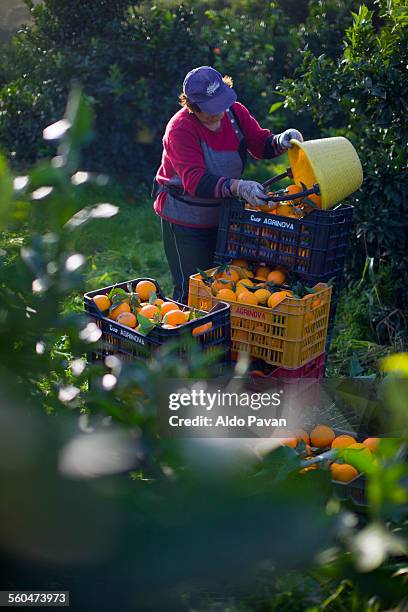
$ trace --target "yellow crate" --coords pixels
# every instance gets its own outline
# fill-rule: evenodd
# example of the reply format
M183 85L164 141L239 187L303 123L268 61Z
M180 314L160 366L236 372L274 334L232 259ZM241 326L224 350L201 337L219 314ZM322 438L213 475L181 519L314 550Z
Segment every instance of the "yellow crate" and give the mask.
M317 292L306 299L286 298L274 309L261 306L248 305L224 299L222 301L231 304L231 347L234 359L239 353L246 352L253 358L263 359L267 364L293 369L300 367L324 352L327 334L332 288L323 283L318 283L314 288ZM212 294L209 288L202 280L200 274L190 276L188 306L208 311L219 301ZM214 268L205 272L210 275L217 269ZM230 266L236 270L243 276L239 268Z

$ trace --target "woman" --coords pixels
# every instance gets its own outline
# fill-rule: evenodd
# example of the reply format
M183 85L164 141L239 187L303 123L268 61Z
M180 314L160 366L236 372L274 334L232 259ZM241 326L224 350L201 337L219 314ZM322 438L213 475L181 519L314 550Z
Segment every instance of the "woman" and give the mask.
M261 127L245 106L238 102L230 77L222 77L219 72L207 65L191 70L186 76L183 85L183 92L179 98L182 108L170 120L164 133L162 162L155 179L155 184L152 194L155 199L154 210L161 218L162 233L166 255L174 283L173 299L187 305L189 276L196 273L198 269L204 270L212 267L221 206L224 198L239 197L254 205L266 204L259 197L266 195L260 183L240 179L244 169L247 152L257 159L268 159L278 156L291 146L290 142L292 138L302 141L302 135L296 129L289 129L276 136Z

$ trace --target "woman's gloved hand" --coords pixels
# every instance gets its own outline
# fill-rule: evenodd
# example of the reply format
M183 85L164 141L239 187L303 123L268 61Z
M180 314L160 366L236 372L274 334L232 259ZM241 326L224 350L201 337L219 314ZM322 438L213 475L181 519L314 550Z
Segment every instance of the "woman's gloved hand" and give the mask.
M236 195L252 205L259 206L264 205L265 201L261 197L266 195L262 185L255 181L245 180L238 180L236 187Z
M290 142L291 139L295 139L303 143L303 137L301 133L295 129L291 128L286 130L282 133L277 136L278 143L280 147L287 149L294 147Z

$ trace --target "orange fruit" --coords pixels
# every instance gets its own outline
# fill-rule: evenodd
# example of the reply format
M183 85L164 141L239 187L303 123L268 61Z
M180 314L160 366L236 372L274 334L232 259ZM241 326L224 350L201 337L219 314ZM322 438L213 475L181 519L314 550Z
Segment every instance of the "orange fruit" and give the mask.
M139 281L136 286L135 290L141 300L148 301L150 296L150 293L153 291L155 294L157 291L157 289L155 285L152 281L144 280L143 281Z
M296 448L298 441L296 437L293 437L289 438L284 438L280 439L280 443L285 446L288 446L292 448Z
M331 471L332 479L343 482L349 482L356 477L360 473L354 467L348 464L342 463L344 464L333 462L330 467Z
M236 289L237 291L240 289L244 289L248 287L253 287L254 285L254 284L250 279L244 278L245 279L241 279L236 285Z
M183 324L187 322L188 314L188 312L183 312L179 309L175 309L166 313L165 317L164 318L164 323L166 324L175 325L175 326Z
M179 306L176 304L172 302L164 302L161 306L160 312L163 317L166 313L172 311L170 310L175 310L179 309Z
M320 448L323 448L327 446L330 446L333 441L335 437L334 431L329 427L325 425L318 425L311 431L310 438L312 446Z
M241 292L240 292L237 297L237 302L238 302L250 305L257 305L258 303L257 296L256 298L255 294L245 290Z
M109 313L109 318L113 320L116 320L119 315L123 313L129 313L130 311L130 307L128 303L126 302L122 302Z
M225 289L221 289L217 292L216 297L222 300L225 300L236 301L237 298L235 292L230 289L226 288Z
M295 433L296 437L298 441L303 440L309 448L310 451L310 445L309 447L310 441L309 433L302 429L298 429Z
M280 216L285 216L291 218L297 219L301 218L304 214L303 210L293 205L289 201L289 203L280 204L276 210L276 214Z
M369 437L364 440L363 440L362 444L364 444L373 453L377 451L379 443L380 443L380 438L370 437Z
M258 266L255 273L255 277L260 277L266 279L270 271L266 266Z
M135 329L137 322L136 316L133 313L129 312L122 312L124 313L118 315L116 321L121 324Z
M159 306L161 306L164 302L164 300L160 298L157 298L154 303L154 305Z
M264 289L259 289L254 292L254 294L258 300L258 304L266 304L270 298L271 294L268 290Z
M321 208L321 197L315 194L312 194L306 197L309 199L313 202L320 208ZM305 205L307 205L307 202L305 202Z
M139 314L147 318L152 318L159 312L159 308L156 306L152 304L147 304L149 305L144 306L139 310Z
M205 333L212 329L212 322L209 322L193 329L192 331L192 335L195 336Z
M92 298L94 302L101 312L103 312L109 309L111 305L111 302L107 295L101 294L103 295L97 295Z
M249 376L254 377L263 378L265 377L265 373L261 370L252 370L248 372Z
M267 303L268 307L273 309L274 308L280 304L287 296L287 291L280 291L272 294L270 296Z
M270 282L281 285L284 284L284 283L286 279L286 275L280 270L273 270L268 274L267 279Z
M295 184L290 184L292 185L287 186L286 190L288 195L292 194L295 195L300 192L302 191L302 187ZM300 199L295 197L292 199L295 200ZM301 199L303 196L300 197L300 198Z
M247 261L243 259L233 259L232 261L232 265L233 265L240 268L246 268L247 266Z
M343 434L345 435L340 435L334 438L332 442L331 447L332 449L337 448L339 449L348 447L352 444L356 443L356 441L354 437L349 435Z
M215 293L215 294L219 291L226 288L233 290L233 281L231 280L227 281L227 279L223 279L221 280L217 279L212 283L211 287Z
M223 272L221 276L221 278L232 281L233 282L237 283L240 279L239 273L235 270L231 268L229 268Z
M358 451L362 453L366 456L371 458L371 451L368 446L362 443L357 443L357 442L348 446L347 449L352 450Z

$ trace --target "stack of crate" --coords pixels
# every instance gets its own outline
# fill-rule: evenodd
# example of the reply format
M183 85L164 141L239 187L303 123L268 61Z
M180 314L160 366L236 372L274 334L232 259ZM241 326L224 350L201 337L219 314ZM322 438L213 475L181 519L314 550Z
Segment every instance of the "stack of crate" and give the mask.
M317 302L288 297L273 310L260 306L247 306L231 301L231 329L232 355L245 350L253 359L261 359L271 366L279 367L283 377L282 368L287 369L289 377L293 378L293 370L299 370L299 378L303 376L304 366L314 360L321 363L322 356L329 347L339 293L343 280L344 263L353 219L353 206L342 203L329 210L314 210L299 219L248 209L240 200L230 199L224 202L218 236L215 258L215 263L219 265L240 259L274 268L279 265L309 287L314 287L319 301L318 309L311 306ZM206 310L217 301L199 275L193 275L190 279L189 294L189 305ZM320 376L323 369L316 368ZM306 371L314 370L310 366Z

